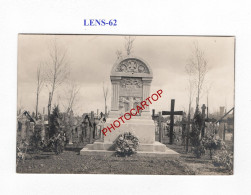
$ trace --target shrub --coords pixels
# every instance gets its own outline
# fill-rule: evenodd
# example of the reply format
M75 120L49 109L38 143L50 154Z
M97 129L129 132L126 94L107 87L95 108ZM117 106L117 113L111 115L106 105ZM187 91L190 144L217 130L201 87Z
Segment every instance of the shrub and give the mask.
M201 112L200 112L197 107L195 114L194 113L194 118L193 120L194 122L192 126L192 130L189 136L191 141L192 146L192 151L195 155L198 159L199 158L205 153L205 149L200 139L200 134L202 126L202 116Z
M225 145L224 141L223 140L214 138L214 137L212 134L211 136L207 136L202 139L202 145L204 146L205 150L209 150L210 152L210 158L212 159L213 152L215 152L217 150L221 150L226 148Z
M42 150L43 146L42 144L41 129L41 125L36 125L34 129L34 132L32 136L30 137L29 142L29 146L30 150L32 150L34 152L38 152L36 151Z
M205 154L205 146L204 148L203 144L200 144L196 146L191 148L192 151L196 157L196 158L200 158L201 156Z
M60 126L59 117L60 113L59 108L58 106L55 106L51 115L50 114L49 125L49 138L50 138L56 135L60 130Z
M214 166L218 166L226 168L226 169L231 171L232 173L233 169L233 153L231 152L229 152L225 149L218 151L213 157L213 162Z

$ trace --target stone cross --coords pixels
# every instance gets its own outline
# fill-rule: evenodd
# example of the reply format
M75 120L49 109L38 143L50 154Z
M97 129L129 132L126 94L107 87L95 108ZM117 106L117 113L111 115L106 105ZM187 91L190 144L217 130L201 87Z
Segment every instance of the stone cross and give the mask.
M162 111L162 115L170 115L170 144L174 143L173 142L173 132L174 120L174 116L177 115L183 115L183 111L174 111L175 104L175 100L173 98L171 101L171 111Z
M152 109L152 119L154 120L156 119L158 124L159 130L159 142L162 143L164 134L163 130L165 130L162 128L162 124L164 120L163 119L161 112L158 112L160 113L156 115L155 113L155 109Z

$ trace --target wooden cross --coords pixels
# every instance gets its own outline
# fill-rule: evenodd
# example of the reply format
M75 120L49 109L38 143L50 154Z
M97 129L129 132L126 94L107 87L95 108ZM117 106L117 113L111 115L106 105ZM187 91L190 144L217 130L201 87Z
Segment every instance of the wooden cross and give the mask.
M171 101L171 111L162 111L162 115L170 115L170 144L174 143L173 142L173 133L174 119L174 115L183 115L183 111L174 111L175 104L175 100L173 98Z

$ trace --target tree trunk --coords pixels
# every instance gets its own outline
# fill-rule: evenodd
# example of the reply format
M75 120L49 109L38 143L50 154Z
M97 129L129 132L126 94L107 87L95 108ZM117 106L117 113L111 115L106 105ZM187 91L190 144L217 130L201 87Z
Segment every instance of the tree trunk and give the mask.
M191 94L190 97L189 105L188 114L188 122L187 126L186 139L186 153L188 153L189 141L189 137L190 127L191 113Z
M107 118L107 109L106 98L105 101L105 115Z
M190 112L188 115L188 122L187 127L186 140L186 153L188 153L189 142L189 138L190 126Z
M199 107L199 99L200 93L199 95L200 91L199 93L199 87L198 85L198 90L197 99L197 103L196 107Z
M53 82L52 90L49 94L48 110L48 118L49 118L51 110L51 105L52 101L55 88L55 78L54 80L54 84Z
M49 122L51 108L51 92L49 92L49 96L48 107L48 120Z
M37 120L38 110L38 105L39 95L37 91L36 105L36 115L35 116Z

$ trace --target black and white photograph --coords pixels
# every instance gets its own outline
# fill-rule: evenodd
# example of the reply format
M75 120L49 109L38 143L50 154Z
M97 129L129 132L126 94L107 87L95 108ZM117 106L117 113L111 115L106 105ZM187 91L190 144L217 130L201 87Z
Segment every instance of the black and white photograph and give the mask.
M93 194L98 195L137 194L200 195L224 195L249 194L251 190L250 180L251 170L251 133L250 129L251 103L250 81L251 69L251 21L250 0L223 0L219 1L183 0L172 1L168 0L119 0L53 0L14 0L10 1L2 0L0 6L0 97L1 101L0 124L0 194L71 195Z
M235 37L231 36L150 36L118 35L75 35L35 34L18 34L17 92L16 173L53 173L76 174L185 175L232 175L234 171L234 118L235 104L234 100L235 62Z

